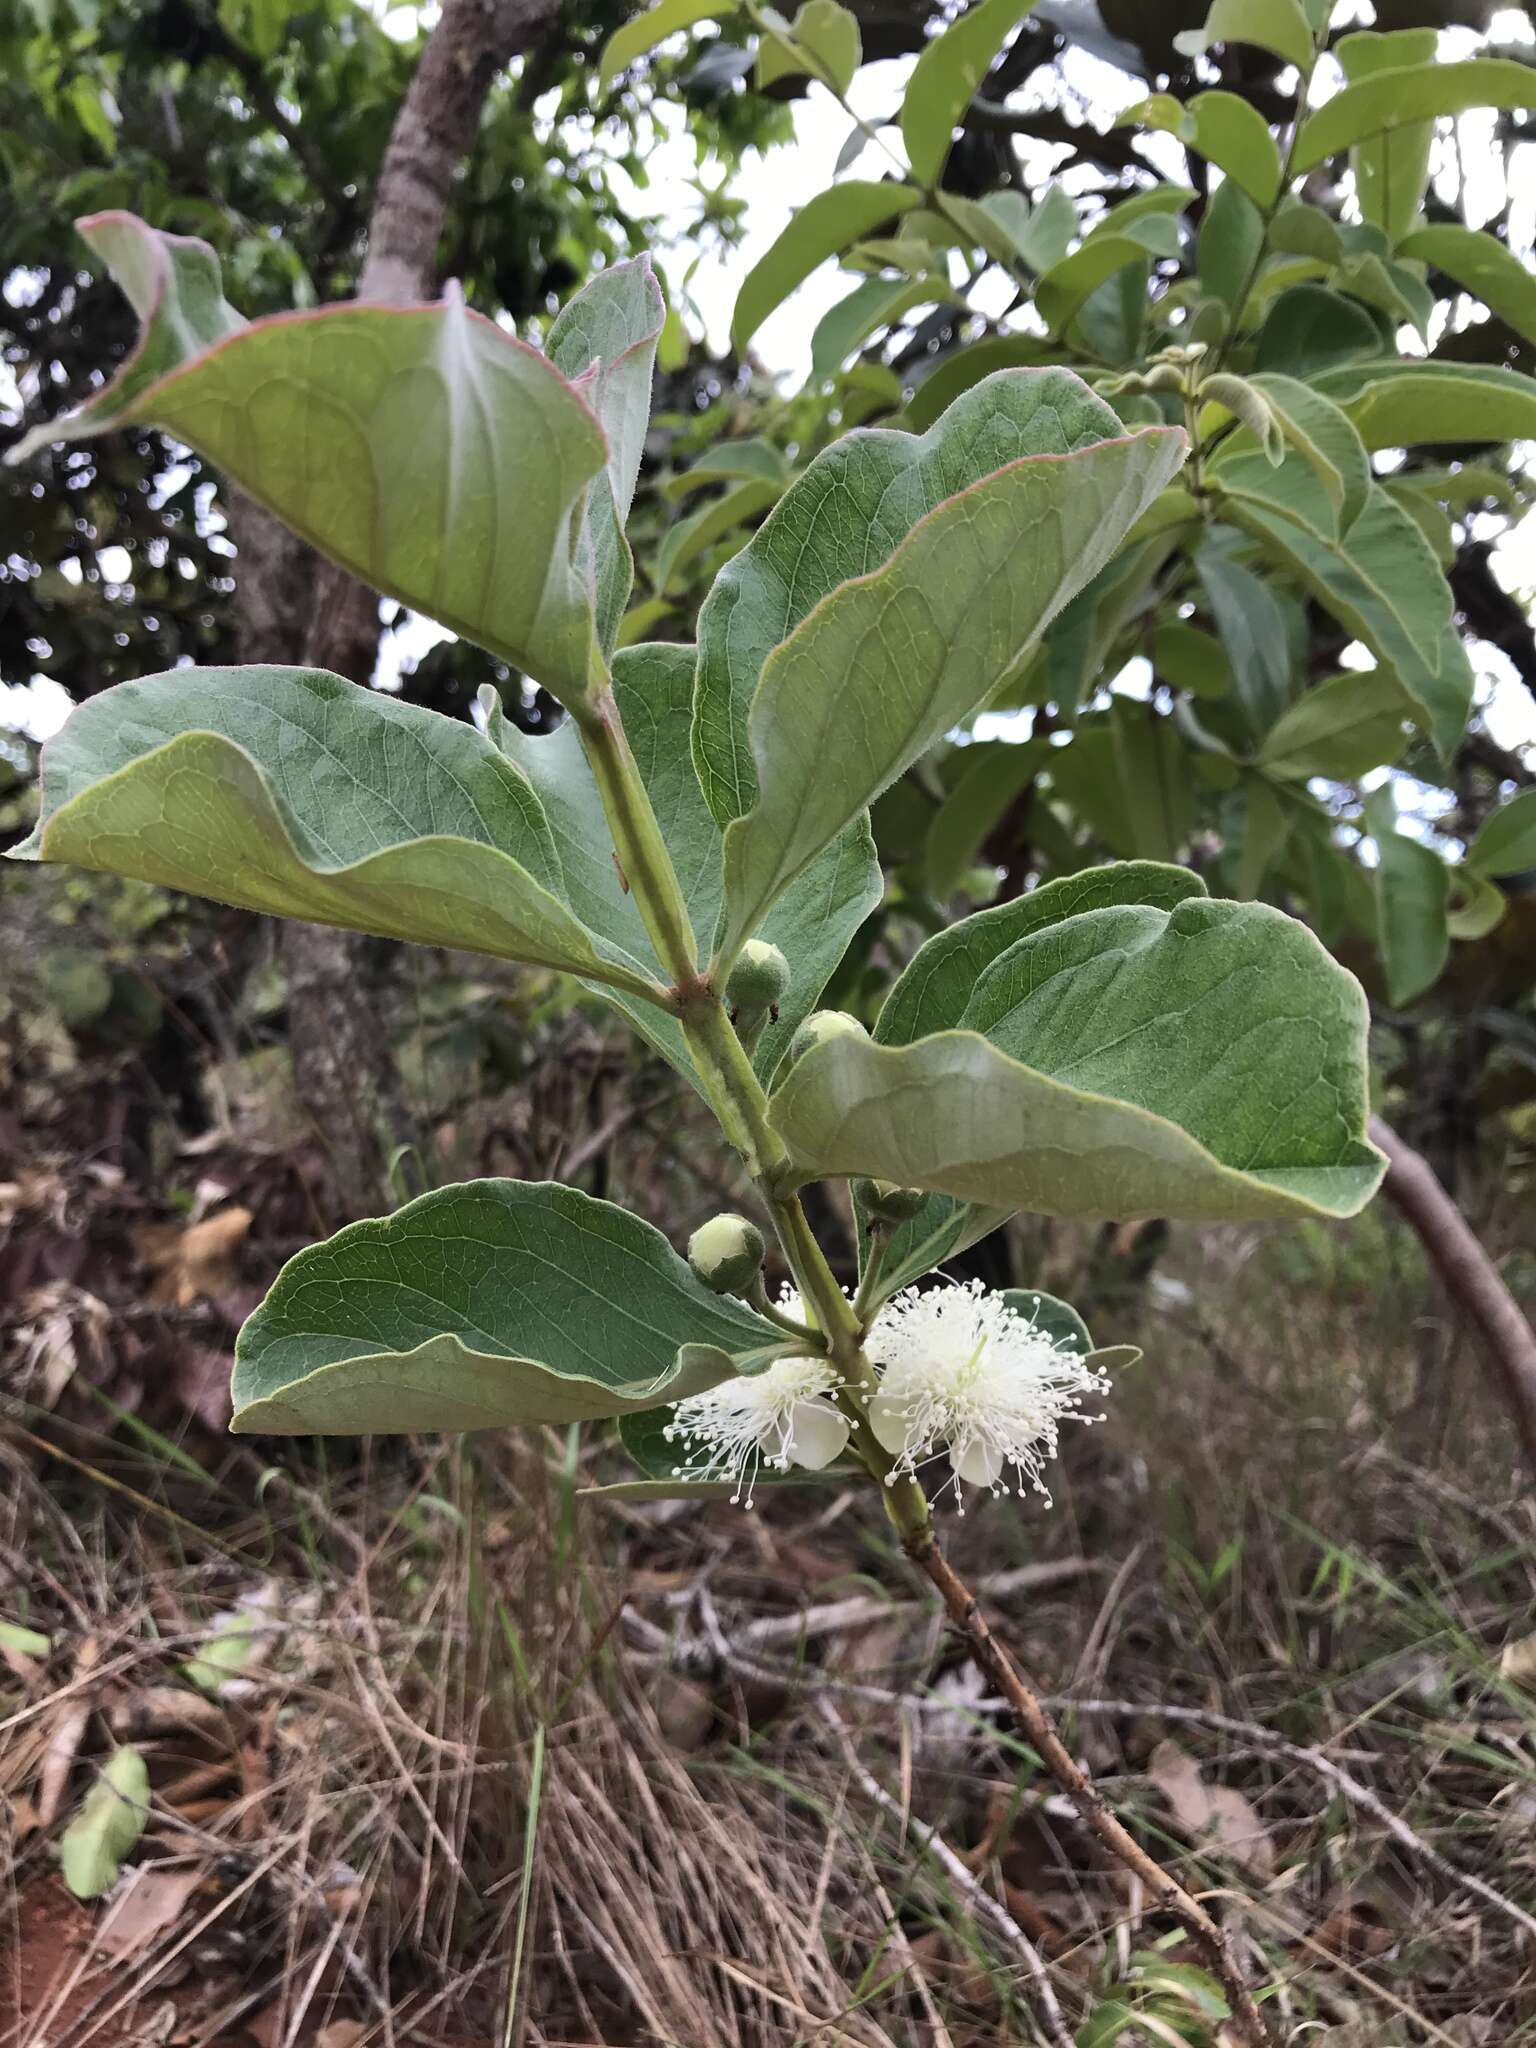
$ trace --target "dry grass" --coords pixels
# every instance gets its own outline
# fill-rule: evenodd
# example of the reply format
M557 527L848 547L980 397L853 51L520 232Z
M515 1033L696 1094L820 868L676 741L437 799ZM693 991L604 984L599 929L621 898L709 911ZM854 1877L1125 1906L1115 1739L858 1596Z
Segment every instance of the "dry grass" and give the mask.
M51 1649L0 1674L0 1782L13 1843L2 1927L28 1943L0 2008L0 2048L117 2048L128 2040L251 2048L372 2044L887 2044L942 2048L1048 2038L1015 1931L1042 1953L1068 2026L1107 2043L1114 2001L1138 2013L1141 2041L1215 2042L1198 1973L1123 1891L971 1685L923 1592L909 1584L865 1501L799 1490L755 1510L588 1507L576 1490L612 1460L596 1440L308 1447L173 1446L129 1424L107 1434L22 1415L8 1429L0 1529L0 1613L50 1636ZM953 1530L958 1561L995 1582L991 1602L1029 1666L1056 1693L1146 1706L1067 1716L1073 1740L1150 1843L1224 1903L1286 2040L1536 2042L1536 1954L1510 1915L1445 1875L1465 1871L1527 1913L1536 1905L1536 1706L1497 1670L1502 1647L1536 1630L1533 1512L1495 1412L1467 1398L1431 1469L1409 1452L1405 1413L1421 1281L1399 1238L1375 1223L1344 1231L1188 1239L1170 1271L1200 1287L1200 1309L1164 1291L1142 1313L1149 1360L1118 1389L1109 1424L1074 1440L1054 1513L993 1503ZM154 1817L133 1861L178 1908L113 1957L113 1904L73 1908L53 1877L59 1834L114 1740L133 1740L151 1762ZM1168 1805L1171 1736L1234 1825L1214 1836ZM1321 1749L1433 1854L1424 1856L1274 1738ZM243 1606L246 1654L211 1694L186 1669ZM1166 1720L1163 1706L1213 1713L1262 1732ZM945 1869L921 1847L932 1824L960 1861ZM853 1599L826 1633L793 1620ZM1046 1254L1066 1278L1079 1247L1063 1236ZM1019 1568L1079 1556L1046 1584Z

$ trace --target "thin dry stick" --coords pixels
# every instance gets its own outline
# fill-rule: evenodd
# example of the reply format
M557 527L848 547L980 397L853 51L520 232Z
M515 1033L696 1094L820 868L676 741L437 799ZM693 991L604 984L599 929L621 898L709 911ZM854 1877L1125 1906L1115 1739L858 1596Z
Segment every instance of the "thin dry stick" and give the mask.
M815 1702L818 1713L839 1739L850 1771L866 1796L911 1836L940 1865L974 1911L988 1919L1019 1957L1031 1978L1045 2026L1057 2048L1072 2048L1072 2036L1056 1997L1044 1958L1021 1926L1000 1902L994 1899L935 1828L911 1815L860 1762L846 1726L830 1701L822 1695Z
M999 1690L1020 1728L1083 1819L1119 1863L1144 1885L1152 1898L1186 1927L1226 1994L1234 2023L1253 2048L1270 2048L1271 2035L1221 1928L1199 1903L1138 1844L1067 1749L1043 1705L989 1627L975 1597L946 1560L929 1525L907 1542L908 1555L935 1585L974 1662Z
M1390 1161L1382 1190L1412 1226L1448 1292L1474 1322L1499 1381L1503 1397L1515 1423L1531 1472L1536 1476L1536 1335L1495 1265L1426 1160L1378 1118L1371 1119L1370 1136Z

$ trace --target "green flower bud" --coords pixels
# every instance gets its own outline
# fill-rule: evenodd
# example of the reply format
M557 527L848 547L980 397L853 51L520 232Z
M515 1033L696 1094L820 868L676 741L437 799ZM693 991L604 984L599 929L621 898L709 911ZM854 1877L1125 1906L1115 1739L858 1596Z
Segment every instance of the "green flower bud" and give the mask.
M739 1295L747 1291L761 1270L765 1249L763 1235L749 1219L730 1211L714 1217L694 1231L688 1243L688 1260L696 1276L715 1293Z
M779 947L767 942L749 939L744 945L727 978L724 995L728 1010L750 1016L771 1010L782 1000L790 984L789 964Z
M922 1190L886 1181L865 1178L854 1182L854 1194L871 1221L894 1225L906 1222L916 1215L926 1198Z
M793 1062L815 1047L841 1036L869 1037L866 1028L856 1017L847 1012L829 1010L812 1013L798 1028L791 1039L790 1056Z

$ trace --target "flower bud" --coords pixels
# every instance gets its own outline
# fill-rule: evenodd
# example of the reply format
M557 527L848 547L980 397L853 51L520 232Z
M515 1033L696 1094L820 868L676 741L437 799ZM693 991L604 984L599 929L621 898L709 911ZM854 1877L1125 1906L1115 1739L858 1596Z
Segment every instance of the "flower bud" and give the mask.
M694 1231L688 1243L688 1260L696 1276L715 1293L740 1295L749 1289L761 1270L765 1249L763 1235L749 1219L730 1211L714 1217Z
M724 997L728 1009L750 1016L773 1009L788 991L791 971L784 955L776 945L758 940L748 940L743 946L727 978Z
M828 1010L812 1013L798 1028L791 1039L790 1056L792 1061L798 1060L815 1047L841 1036L869 1037L866 1028L854 1015L843 1011Z
M894 1225L906 1222L916 1215L926 1198L923 1190L885 1181L864 1178L854 1182L854 1194L871 1222Z

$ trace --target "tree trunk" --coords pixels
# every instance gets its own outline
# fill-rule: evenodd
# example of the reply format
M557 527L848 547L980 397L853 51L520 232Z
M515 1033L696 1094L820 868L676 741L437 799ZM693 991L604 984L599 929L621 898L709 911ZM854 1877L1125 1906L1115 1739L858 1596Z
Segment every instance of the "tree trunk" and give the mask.
M559 0L446 0L395 123L377 182L357 298L374 303L412 303L435 295L438 252L454 173L473 145L486 97L498 72L557 21ZM297 1089L330 1155L327 1205L339 1220L390 1205L389 1157L414 1136L381 1017L379 977L370 971L373 942L333 928L290 922L282 927L281 954L288 984L288 1017ZM237 612L243 660L324 667L366 687L372 680L380 633L377 596L321 557L241 494L231 493L231 524L239 545Z

